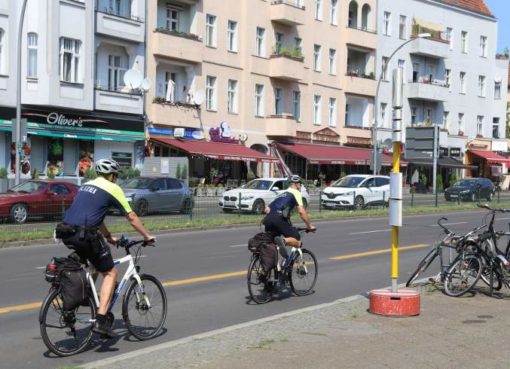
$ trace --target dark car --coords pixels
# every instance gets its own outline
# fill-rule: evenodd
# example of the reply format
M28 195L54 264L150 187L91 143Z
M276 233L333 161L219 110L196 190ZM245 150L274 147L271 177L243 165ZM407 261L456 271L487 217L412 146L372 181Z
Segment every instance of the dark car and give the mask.
M134 211L140 216L144 216L150 213L161 212L172 212L176 211L184 214L188 213L192 210L193 204L192 192L188 186L182 181L176 178L164 177L137 177L127 180L121 184L127 199Z
M30 180L13 187L5 193L0 193L0 218L7 218L16 223L21 224L26 222L29 217L36 216L43 217L62 216L65 210L69 208L77 192L79 187L73 184L62 181L52 181Z
M462 201L476 201L482 199L486 199L490 202L494 195L496 188L492 181L486 178L466 178L456 182L454 185L445 190L445 199L448 201L456 201L460 199Z

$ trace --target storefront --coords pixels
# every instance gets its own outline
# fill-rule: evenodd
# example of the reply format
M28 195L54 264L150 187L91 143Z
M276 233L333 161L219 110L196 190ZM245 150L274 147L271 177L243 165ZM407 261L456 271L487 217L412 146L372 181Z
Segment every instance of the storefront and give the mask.
M471 149L466 151L469 162L475 164L479 169L474 176L489 178L497 184L503 183L505 178L508 174L508 170L510 167L510 158L505 157L494 151L474 150ZM508 186L505 184L504 189Z
M74 111L57 108L24 107L22 112L22 119L26 119L27 140L23 144L21 151L21 163L29 162L30 172L35 169L40 175L71 176L77 177L85 174L86 169L90 167L96 158L111 157L127 167L137 166L143 163L145 137L143 119L138 115L117 114L102 112L88 112ZM7 150L0 155L0 167L9 168L11 173L14 169L13 165L15 150L11 142L12 120L15 116L15 110L10 108L1 108L0 113L0 141ZM22 175L26 176L31 174L22 169Z

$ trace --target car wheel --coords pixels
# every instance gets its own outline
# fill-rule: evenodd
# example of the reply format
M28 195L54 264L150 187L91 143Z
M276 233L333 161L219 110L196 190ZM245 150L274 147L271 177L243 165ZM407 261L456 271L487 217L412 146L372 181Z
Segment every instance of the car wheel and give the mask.
M252 209L253 213L258 214L258 215L263 214L265 208L265 204L263 200L259 199L257 199L254 203L252 207Z
M135 211L138 216L142 217L147 215L149 211L148 203L146 200L142 199L141 199L137 201L135 205Z
M193 205L192 207L192 202L190 198L188 198L184 200L182 207L180 211L181 214L190 214L192 211Z
M11 221L17 224L21 224L25 223L28 217L28 210L26 205L24 204L17 204L13 205L10 211L10 217Z
M223 212L227 213L231 213L235 210L234 209L226 208L221 209L223 210Z
M365 203L363 197L361 196L357 196L354 201L354 207L356 210L360 210L364 208L365 207Z
M476 201L476 194L473 192L471 195L471 201L474 202Z
M488 201L492 201L493 199L494 194L491 192L489 192L488 196L487 194L487 199Z

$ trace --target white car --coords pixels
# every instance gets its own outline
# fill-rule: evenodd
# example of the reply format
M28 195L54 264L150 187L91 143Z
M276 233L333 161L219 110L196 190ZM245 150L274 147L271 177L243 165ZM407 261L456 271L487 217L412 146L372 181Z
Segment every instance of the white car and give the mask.
M237 210L252 212L256 214L262 214L265 206L272 202L277 196L287 189L288 185L286 178L259 178L251 181L241 187L224 192L219 199L219 205L225 213L231 212ZM303 203L306 208L309 202L309 196L304 186L301 186L301 192L303 196Z
M321 203L322 207L327 209L342 208L350 208L361 209L369 205L380 205L387 204L389 200L390 188L389 183L391 179L387 176L359 175L348 175L338 180L328 187L323 190L321 196Z

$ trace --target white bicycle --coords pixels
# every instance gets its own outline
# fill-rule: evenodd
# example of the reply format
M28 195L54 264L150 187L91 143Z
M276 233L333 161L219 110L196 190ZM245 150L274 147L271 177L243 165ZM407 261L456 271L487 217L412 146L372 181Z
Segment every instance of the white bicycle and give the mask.
M160 281L152 275L140 274L140 267L137 263L140 256L141 248L149 245L142 240L131 241L123 237L119 241L118 246L124 248L127 255L114 261L115 266L125 263L129 264L124 276L116 288L109 307L107 315L109 321L112 325L114 321L112 310L118 298L124 289L128 286L123 298L122 309L122 317L129 332L139 340L151 339L159 334L165 322L167 313L167 300L165 291ZM87 297L83 303L72 311L64 311L59 278L53 282L49 292L41 307L39 315L40 330L43 341L49 350L59 356L69 356L83 351L91 339L93 334L91 329L94 324L99 301L93 278L94 269L91 265L86 267L86 275L89 283ZM130 249L137 246L133 256Z

